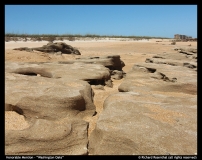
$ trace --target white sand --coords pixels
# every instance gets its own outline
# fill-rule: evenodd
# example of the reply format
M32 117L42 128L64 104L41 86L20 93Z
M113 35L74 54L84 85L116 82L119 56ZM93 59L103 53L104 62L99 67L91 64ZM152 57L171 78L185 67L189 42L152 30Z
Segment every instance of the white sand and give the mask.
M149 39L135 40L132 38L103 38L97 39L93 38L91 39L84 39L72 41L67 40L59 41L53 41L56 42L63 42L71 45L72 42L77 43L82 42L80 43L87 42L85 43L94 42L99 42L97 43L102 42L127 42L125 41L130 42L155 42L159 40L162 40L160 39ZM5 49L12 49L22 47L42 47L42 46L47 44L49 42L47 41L31 41L27 40L29 41L24 42L26 41L15 41L17 42L13 41L5 42ZM167 40L162 41L165 42L169 40Z

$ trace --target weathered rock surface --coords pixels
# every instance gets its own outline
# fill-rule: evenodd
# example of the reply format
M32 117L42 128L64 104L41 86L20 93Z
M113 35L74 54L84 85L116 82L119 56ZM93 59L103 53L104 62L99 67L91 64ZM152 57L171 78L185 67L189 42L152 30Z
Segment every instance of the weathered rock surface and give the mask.
M182 49L174 49L177 50L179 53L165 53L159 54L155 56L152 57L154 58L148 58L144 61L147 63L165 64L169 65L178 66L183 66L197 70L197 49L186 49L188 50ZM182 54L178 54L180 53L184 53Z
M122 70L124 63L120 60L120 56L92 57L85 57L70 61L51 63L5 63L6 74L5 93L5 110L9 111L13 110L24 116L30 127L19 130L6 130L5 149L6 154L15 155L39 155L104 155L192 155L197 153L197 74L196 70L197 66L197 51L179 51L179 53L168 53L158 54L152 58L146 60L147 63L136 63L126 75ZM108 96L104 103L104 108L98 119L95 130L87 138L88 122L83 121L83 118L87 116L92 117L95 113L95 107L93 103L93 94L90 84L95 85L95 89L104 90L103 85L112 86L111 78L116 79L120 79L126 77L118 89L120 93L112 94Z
M15 111L24 116L26 120L30 125L29 127L22 130L6 130L5 133L6 138L5 141L5 155L36 155L40 154L45 155L69 155L67 154L78 155L87 154L87 150L88 140L87 135L88 123L82 120L83 117L88 116L92 117L95 113L95 107L93 103L93 92L90 85L85 81L73 79L61 79L47 78L39 76L29 76L6 72L5 82L5 111Z
M60 64L70 64L77 63L94 64L100 64L108 68L109 68L111 75L112 75L111 78L116 79L123 79L121 78L125 77L125 73L122 69L125 65L123 61L121 60L119 55L112 55L108 56L103 56L89 57L85 57L77 58L76 60L68 61L59 61Z
M162 92L148 91L143 94L138 91L136 92L117 93L109 96L104 103L104 109L97 122L95 130L91 134L89 141L89 154L92 155L169 155L167 154L176 155L194 155L197 151L197 126L196 107L196 97L194 96L191 98L185 94L183 98L179 98L174 96L167 96ZM174 95L179 96L179 93Z
M36 155L40 154L45 155L86 155L88 152L88 141L87 132L89 124L82 119L86 117L91 117L96 113L93 98L94 94L90 84L98 85L102 84L111 87L113 86L110 74L113 71L114 76L117 72L119 76L118 78L122 78L122 72L117 70L112 71L104 66L103 63L112 69L122 69L124 63L120 60L120 56L113 56L100 60L103 62L95 64L78 61L66 64L57 63L19 63L5 62L6 83L5 86L5 111L14 111L21 115L23 115L30 126L21 130L6 130L6 136L5 145L6 143L5 153L13 155Z
M30 124L30 127L25 129L12 131L8 130L6 132L6 144L5 153L14 155L25 154L43 154L45 155L50 154L54 155L59 154L67 155L65 154L87 154L87 150L88 140L87 135L88 123L82 120L83 117L88 116L92 117L95 113L95 107L93 103L93 92L90 85L83 80L90 81L104 81L110 79L110 75L109 70L102 65L94 64L81 64L77 63L69 65L65 64L49 63L41 63L37 64L31 63L12 63L6 62L5 65L6 76L5 91L5 110L13 110L24 116Z
M179 62L179 60L175 60L163 59L160 60L155 58L148 58L144 61L147 63L152 63L161 64L165 64L175 66L184 66L190 68L197 68L197 63L195 62L188 62L186 61L182 62L184 61Z
M178 51L179 53L188 54L193 55L191 54L196 54L197 52L197 48L175 48L174 50Z
M188 58L195 61L196 63L197 61L197 48L176 48L174 49L180 53L184 54L186 57L187 58Z
M80 80L70 79L59 79L47 78L35 76L28 76L10 73L6 73L5 94L5 102L6 104L14 107L19 114L22 114L28 119L38 118L43 119L54 120L58 119L72 116L73 117L78 116L82 113L89 112L91 113L88 115L93 115L95 111L95 107L93 103L93 92L90 85L86 82Z
M16 48L13 50L25 51L29 52L33 52L33 49L32 48L24 47L19 47L21 48Z
M110 80L111 76L110 75L109 69L99 64L88 64L78 63L68 64L48 63L14 63L6 62L6 64L5 68L6 72L21 74L26 75L41 75L42 77L53 78L60 79L58 78L65 79L72 79L83 80L88 82L91 84L101 84L105 85L105 82L109 82L107 81Z
M18 50L23 51L21 50L29 51L29 52L34 50L43 52L52 53L56 52L60 52L64 54L72 54L81 55L81 54L78 49L75 48L70 45L65 44L67 43L61 42L57 42L53 43L51 42L46 45L41 46L43 47L30 48L26 47L15 48L14 50Z
M72 119L68 119L53 121L42 119L38 119L33 123L32 123L30 127L23 130L5 130L5 151L6 155L87 155L87 148L88 140L87 133L88 123L82 120L76 119L70 118Z
M95 130L91 134L89 141L89 154L92 155L169 155L194 155L197 151L197 74L193 69L176 65L149 63L136 63L118 88L121 93L111 94L104 102L103 111L100 115L97 121ZM165 60L167 57L159 58ZM171 61L176 57L172 57ZM157 55L162 57L164 55Z
M105 56L93 57L89 57L77 58L76 62L77 61L87 63L101 64L110 69L111 70L122 70L122 69L125 65L123 61L121 60L119 55L111 55L109 56Z

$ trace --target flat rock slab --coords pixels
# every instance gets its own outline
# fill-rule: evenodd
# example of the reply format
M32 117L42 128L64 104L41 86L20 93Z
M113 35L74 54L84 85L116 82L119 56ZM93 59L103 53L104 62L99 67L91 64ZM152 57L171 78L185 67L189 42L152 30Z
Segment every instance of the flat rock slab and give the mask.
M114 79L118 80L124 78L126 73L121 69L125 66L125 65L123 61L121 60L119 55L111 55L109 56L92 56L76 58L76 60L68 61L60 61L57 63L64 64L71 64L76 63L93 64L100 64L104 66L110 70L111 78Z
M197 62L190 61L192 62L186 61L173 60L167 59L161 59L151 58L147 58L145 62L148 63L164 64L175 66L182 66L193 69L196 71L197 71Z
M95 113L95 107L93 103L93 99L94 93L89 83L107 83L111 79L109 69L100 64L87 64L79 63L69 64L47 63L17 63L5 62L5 111L14 111L24 116L30 127L20 130L6 130L6 154L18 155L23 154L36 154L36 155L40 154L45 155L49 154L54 155L64 155L68 154L73 155L83 155L87 154L88 136L87 138L88 123L82 120L84 117L88 116L92 117ZM64 122L68 119L68 123Z
M197 73L192 69L186 67L178 66L173 66L164 64L144 63L136 63L133 67L130 72L127 73L126 77L122 83L119 87L119 91L123 92L132 91L143 90L147 91L152 89L153 90L165 91L182 92L193 94L197 95Z
M188 54L188 55L180 53L182 52L172 53L164 53L158 54L152 58L148 58L144 61L147 63L148 63L165 64L175 66L182 66L187 67L192 69L197 70L197 49L195 54L194 50L195 51L194 49L191 53L193 54ZM186 53L188 52L184 52L182 53ZM192 51L191 48L190 50Z
M174 50L178 51L179 53L188 54L197 54L197 48L175 48Z
M88 142L87 133L88 123L82 120L76 119L63 119L55 121L46 120L42 119L37 119L30 127L22 130L5 130L5 154L8 155L87 155L87 146Z
M20 74L27 75L39 75L43 77L51 78L72 79L82 80L87 81L91 83L101 83L105 84L105 81L107 81L111 79L109 69L100 64L88 64L78 63L68 64L48 63L16 63L6 62L5 65L5 71L7 72Z
M76 60L70 61L59 61L59 63L63 63L63 64L67 63L71 63L80 62L88 64L100 64L110 69L111 70L118 70L122 71L122 69L125 65L123 61L121 60L119 55L111 55L109 56L94 56L93 58L93 56L77 58Z
M89 154L92 155L170 155L194 155L197 151L197 127L196 104L196 98L192 95L191 97L184 94L173 94L169 96L161 92L149 91L148 94L142 94L133 92L119 93L111 95L104 101L104 109L98 118L95 130L91 134L89 141Z
M186 54L179 53L177 50L176 52L170 53L165 52L157 54L158 55L153 56L153 58L164 59L170 59L183 61L188 60L190 61L190 58L189 60ZM193 53L193 55L197 56L197 53Z
M73 117L77 115L81 112L86 112L90 111L92 116L95 111L95 107L93 103L93 92L90 85L86 82L80 80L70 79L65 79L65 81L61 79L48 78L35 76L29 76L11 73L6 73L5 82L5 97L6 109L11 108L20 114L22 114L27 118L37 118L54 120L65 117L69 116Z
M92 155L170 155L193 155L197 153L197 73L193 69L182 66L175 66L166 64L146 63L136 63L128 73L118 89L121 93L111 94L104 102L103 110L98 119L95 129L91 134L89 141L89 154Z
M88 122L81 120L86 116L92 117L95 113L95 107L93 103L93 98L94 94L90 84L82 80L70 79L63 79L49 78L38 76L30 76L6 72L5 77L5 111L14 111L21 115L23 115L28 124L28 128L24 128L21 130L5 130L5 154L8 155L77 155L87 155L88 136L87 138Z
M152 63L161 64L165 64L175 66L184 66L190 68L195 68L197 67L197 63L195 62L182 61L176 60L163 59L149 58L147 60L146 58L146 63Z

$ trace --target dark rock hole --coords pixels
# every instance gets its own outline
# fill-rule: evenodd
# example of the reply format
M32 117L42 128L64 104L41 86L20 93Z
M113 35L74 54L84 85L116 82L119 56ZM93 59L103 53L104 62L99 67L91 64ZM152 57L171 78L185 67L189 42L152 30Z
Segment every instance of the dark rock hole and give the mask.
M21 74L29 76L37 76L37 74L35 73L29 72L25 72L27 73L18 73Z
M41 74L33 72L26 72L22 71L24 72L13 72L15 73L28 76L39 76L47 78L53 78L51 74L47 73L43 73ZM60 77L55 77L58 78L62 78Z
M105 85L105 81L101 79L93 79L89 80L85 80L91 85Z
M151 73L157 72L156 71L156 69L152 68L148 68L146 67L147 70Z
M14 111L21 115L23 115L23 110L20 108L16 106L9 104L5 104L5 111Z

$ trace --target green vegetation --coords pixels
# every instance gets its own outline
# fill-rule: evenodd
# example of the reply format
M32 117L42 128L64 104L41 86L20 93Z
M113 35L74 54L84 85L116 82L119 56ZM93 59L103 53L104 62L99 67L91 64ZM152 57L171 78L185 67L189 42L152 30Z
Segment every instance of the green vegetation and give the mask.
M95 38L108 38L106 37L111 38L128 38L145 39L153 39L151 38L160 39L169 39L171 38L163 37L158 37L142 36L130 36L114 35L104 35L88 34L83 35L77 34L59 34L61 35L57 34L19 34L11 33L7 33L6 32L5 37L18 37L25 38L29 37L32 38L36 38L36 39L40 37L40 38L43 37L41 40L45 40L48 36L51 40L57 37L64 38L62 37L67 37L71 39L74 37L82 38L86 37Z

